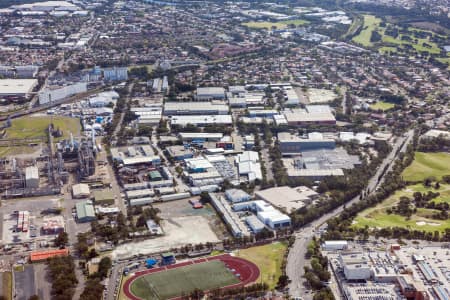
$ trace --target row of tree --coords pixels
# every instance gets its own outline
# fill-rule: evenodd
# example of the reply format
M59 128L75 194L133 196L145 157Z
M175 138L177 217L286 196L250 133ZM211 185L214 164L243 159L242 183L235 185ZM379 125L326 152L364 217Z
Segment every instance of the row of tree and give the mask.
M325 256L323 256L320 250L320 243L314 236L312 240L309 244L308 243L306 257L311 258L310 267L306 266L304 268L305 274L304 276L307 281L309 285L315 292L314 299L327 300L334 300L334 297L331 291L327 286L327 282L330 280L331 276L330 272L328 270L328 258Z
M57 300L71 300L75 292L75 288L78 282L75 272L75 265L72 256L68 256L66 257L56 257L48 260L49 274L52 283L51 292L52 299Z

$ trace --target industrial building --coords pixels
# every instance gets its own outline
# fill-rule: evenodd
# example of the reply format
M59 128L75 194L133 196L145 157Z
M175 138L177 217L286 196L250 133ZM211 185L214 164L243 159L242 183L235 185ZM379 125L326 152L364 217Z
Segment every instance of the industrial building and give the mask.
M229 126L233 124L231 115L177 115L170 118L170 122L171 126L180 126L184 127L188 125L188 124L197 126L216 125L224 125Z
M254 202L254 206L257 213L257 216L260 221L272 229L276 229L284 227L287 227L291 225L291 221L290 217L276 209L271 205L264 201L258 200Z
M192 150L191 149L184 146L170 146L165 148L170 157L172 157L174 160L179 161L186 159L193 158L194 154Z
M91 201L82 201L84 202L79 202L75 204L77 218L77 222L83 223L88 222L90 222L96 219L94 207Z
M290 217L276 209L270 204L262 200L254 200L256 201L243 202L239 202L232 205L233 211L251 211L255 213L257 217L261 222L267 226L272 229L277 229L282 227L286 227L291 225L291 221Z
M310 133L307 138L302 138L298 136L295 136L287 132L279 132L278 135L279 148L283 155L298 155L304 151L322 149L335 149L335 140L328 138L324 138L321 133Z
M113 193L111 189L103 189L101 190L95 190L93 193L92 192L95 205L109 205L114 204L115 198Z
M138 116L138 124L154 125L158 124L160 122L162 115L162 106L159 104L155 104L153 105L142 107L133 107L130 109L134 114Z
M130 166L143 164L155 166L160 166L161 160L159 156L155 155L150 145L141 145L139 146L131 146L125 149L119 148L113 148L109 151L111 151L111 155L113 160L124 166Z
M227 115L229 112L229 107L223 102L211 101L213 102L166 102L164 106L164 116L183 115Z
M40 251L34 251L30 253L30 262L37 262L44 261L50 258L61 256L68 256L69 254L69 250L70 249L67 248L63 249L56 249Z
M323 250L328 251L344 250L348 248L348 242L344 240L337 240L335 241L324 241L321 246Z
M65 231L64 221L64 217L62 216L54 216L50 217L44 217L43 223L41 228L41 232L44 234L49 234L55 235L53 234L58 234Z
M231 93L228 97L230 107L235 108L242 108L259 106L263 106L265 103L264 96L266 95L263 93L250 93L246 92L236 96Z
M39 171L37 166L30 166L25 169L25 186L28 188L38 188L39 186Z
M180 139L184 142L189 142L187 143L194 142L202 142L202 143L206 141L219 141L223 138L223 133L208 133L202 132L198 133L192 132L180 132L178 135Z
M151 189L145 188L147 189L133 190L127 191L125 192L127 199L132 200L130 199L135 199L152 197L156 194L155 193L153 189Z
M333 272L343 273L344 277L338 276L338 283L346 299L377 299L390 299L394 300L401 299L432 299L447 300L449 296L450 285L449 268L446 263L450 256L448 249L444 247L402 247L396 243L384 251L371 251L366 248L353 245L353 251L349 251L345 245L345 241L329 241L327 246L331 251L326 253L330 260ZM324 245L321 248L326 251Z
M259 154L254 151L245 151L236 157L236 161L239 171L239 175L247 176L249 182L253 182L256 180L262 180L262 175L261 166L259 160Z
M332 112L330 107L326 105L306 105L306 109L293 109L285 110L284 115L289 126L294 126L317 125L336 125L336 121L335 117Z
M128 80L128 68L126 67L113 67L111 68L104 68L103 71L103 79L106 81L124 81Z
M225 191L225 195L228 201L232 202L230 203L234 203L250 201L251 197L251 195L250 195L244 191L239 189L229 189Z
M364 253L360 252L353 252L349 253L341 253L339 256L339 260L343 269L344 275L347 280L352 281L356 281L367 280L371 278L371 267L369 264L369 259Z
M88 184L80 183L81 184L76 184L72 186L72 194L73 198L77 199L82 198L86 198L90 197L90 189Z
M23 66L0 66L0 75L4 77L11 78L17 77L18 78L35 78L37 75L39 68L38 66L32 65L27 65Z
M339 139L344 142L355 142L361 145L369 144L374 142L370 140L372 136L368 133L364 133L344 132L340 132L339 135Z
M31 95L33 89L37 86L38 82L36 79L0 79L0 97L16 97L28 99Z
M245 220L246 223L250 228L254 234L261 232L262 230L266 228L263 222L255 216L253 215L246 217Z
M39 92L39 104L43 105L52 102L58 101L76 94L82 93L87 91L87 82L81 82L62 87L58 86L56 87L48 87L43 90Z
M145 198L140 198L130 199L129 201L129 205L133 207L134 206L141 206L148 205L154 202L154 198L152 197L143 197Z
M215 209L219 212L219 214L223 219L230 231L234 237L238 237L249 236L250 232L248 231L247 227L239 217L232 209L224 198L216 194L210 193L211 203Z
M284 158L283 163L287 171L288 177L304 177L313 180L318 180L328 176L344 176L344 169L352 169L356 166L362 163L357 155L350 155L342 148L337 148L335 149L323 149L302 151L301 156L297 156L292 158Z
M255 197L263 200L287 212L291 212L293 210L297 210L303 207L308 204L312 203L312 201L318 199L319 194L313 190L305 186L301 186L293 188L286 186L282 186L280 187L276 187L255 192Z
M225 92L224 88L220 87L198 87L196 93L196 98L198 101L217 100L221 100L225 99Z

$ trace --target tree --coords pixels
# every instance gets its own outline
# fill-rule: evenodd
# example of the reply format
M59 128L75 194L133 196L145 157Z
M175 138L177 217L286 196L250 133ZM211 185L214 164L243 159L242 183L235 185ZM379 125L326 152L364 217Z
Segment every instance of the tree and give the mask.
M68 234L65 232L60 232L56 238L55 238L54 242L56 247L64 248L67 245L68 241Z
M105 256L100 260L98 270L98 274L101 280L107 277L109 271L112 266L112 262L110 258L111 257Z
M96 278L95 278L87 280L85 286L85 287L82 294L81 293L80 299L87 300L97 300L102 298L102 294L104 289L104 286L100 283L100 279Z
M278 280L277 285L278 288L282 288L286 287L289 283L289 281L290 281L288 276L284 274L282 276L281 274Z

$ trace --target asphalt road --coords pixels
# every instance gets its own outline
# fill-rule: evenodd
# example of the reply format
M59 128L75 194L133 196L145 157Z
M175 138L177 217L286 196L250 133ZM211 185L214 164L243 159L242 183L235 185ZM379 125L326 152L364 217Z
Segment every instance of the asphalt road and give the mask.
M120 114L120 119L112 135L112 139L115 139L118 133L121 128L121 127L125 114L126 113L122 112ZM131 94L134 86L134 82L128 85L128 94L126 97L126 102L129 102L131 98Z
M35 284L34 269L33 265L28 265L24 267L24 272L14 272L15 284L15 295L14 299L23 300L28 300L31 296L35 294Z
M289 285L289 295L294 298L299 297L306 300L311 300L313 296L309 292L305 285L305 281L303 277L306 263L305 257L307 245L315 234L316 230L324 226L327 220L340 214L346 206L350 206L360 200L359 195L350 201L343 205L342 205L330 212L300 229L295 235L296 239L294 244L289 251L286 269L286 273L291 281ZM407 146L412 140L414 134L413 130L409 130L404 136L397 138L389 155L383 160L376 173L369 181L367 189L372 194L382 182L383 178L379 181L377 181L387 164L389 166L386 172L383 176L391 169L398 154L405 151Z

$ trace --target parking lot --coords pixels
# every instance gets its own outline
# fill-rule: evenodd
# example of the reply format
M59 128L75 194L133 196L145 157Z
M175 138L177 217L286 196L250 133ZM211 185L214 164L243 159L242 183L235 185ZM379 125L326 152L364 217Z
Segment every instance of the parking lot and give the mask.
M1 241L6 244L13 243L20 243L32 241L34 239L46 240L54 238L53 236L43 235L42 237L39 229L42 225L44 216L48 215L48 216L52 215L52 210L60 207L60 201L56 198L50 198L39 198L19 200L8 200L3 202L0 212L2 219ZM14 232L17 225L17 211L26 211L30 212L29 220L30 222L30 230L27 232Z
M36 293L35 283L35 279L34 266L32 265L25 266L23 271L15 271L14 273L15 283L15 287L16 299L28 299Z

